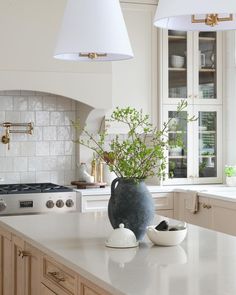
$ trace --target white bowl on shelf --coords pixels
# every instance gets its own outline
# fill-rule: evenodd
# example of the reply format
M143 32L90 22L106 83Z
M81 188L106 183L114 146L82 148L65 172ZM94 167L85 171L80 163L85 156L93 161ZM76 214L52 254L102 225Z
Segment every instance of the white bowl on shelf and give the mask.
M174 148L170 148L169 151L169 156L182 156L182 154L183 148L181 147L172 147Z
M146 232L148 237L155 245L164 246L175 246L179 244L185 239L187 232L187 227L185 226L184 225L182 229L179 229L175 231L159 231L154 228L157 226L153 225L152 226L148 226Z
M176 68L183 68L185 63L185 57L176 55L171 55L171 60L170 58L171 66L171 67Z

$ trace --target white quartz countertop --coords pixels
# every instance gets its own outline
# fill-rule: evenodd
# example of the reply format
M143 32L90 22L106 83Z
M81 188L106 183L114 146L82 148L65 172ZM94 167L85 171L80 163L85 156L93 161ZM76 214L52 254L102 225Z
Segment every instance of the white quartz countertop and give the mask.
M151 186L147 186L151 193L156 193L175 192L186 193L189 191L196 191L201 196L229 201L236 202L236 187L229 187L225 185L196 185L162 186ZM101 196L101 195L105 196L109 196L110 194L110 187L105 187L107 188L103 188L83 189L85 190L79 189L73 189L77 192L78 192L81 197L86 196Z
M187 237L181 245L173 247L162 247L154 246L146 238L137 249L111 249L104 246L105 241L111 231L111 227L105 213L70 213L66 214L58 214L4 217L0 217L0 225L21 236L34 246L80 274L85 276L113 294L138 295L236 295L236 282L235 278L236 268L236 237L215 232L195 226L189 224ZM156 217L155 224L160 221L160 217Z

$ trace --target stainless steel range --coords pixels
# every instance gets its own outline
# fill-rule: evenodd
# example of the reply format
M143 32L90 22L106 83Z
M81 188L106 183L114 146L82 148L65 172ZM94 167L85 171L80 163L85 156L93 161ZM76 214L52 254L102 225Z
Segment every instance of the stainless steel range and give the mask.
M35 214L55 212L59 213L73 211L77 210L76 201L76 193L70 188L50 183L36 183L32 184L8 184L0 185L0 216L7 215Z

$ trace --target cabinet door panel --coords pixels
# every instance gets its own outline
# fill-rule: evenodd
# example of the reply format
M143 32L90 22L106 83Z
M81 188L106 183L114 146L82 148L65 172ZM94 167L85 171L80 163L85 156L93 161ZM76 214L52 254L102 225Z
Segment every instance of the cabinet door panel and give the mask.
M41 259L40 261L41 256L40 252L35 248L28 244L27 245L26 243L25 248L26 253L29 253L29 256L22 259L25 259L25 281L26 279L25 285L26 287L25 294L30 295L41 295L40 290L40 283L41 279L40 274L40 267Z
M210 226L210 211L211 210L207 209L206 205L209 205L209 199L200 197L199 200L200 204L199 205L199 211L195 214L192 213L189 205L190 197L187 193L182 193L184 194L178 194L178 211L175 217L176 218L182 221L192 224L207 228L211 227Z
M4 232L0 229L0 295L11 295L12 293L12 284L11 280L12 276L11 265L11 242L10 237L7 237Z
M58 295L52 291L43 284L41 284L40 293L42 295Z
M223 201L215 199L211 199L211 228L214 230L229 234L234 235L236 236L236 203L233 202Z
M25 259L21 257L23 256L21 254L24 249L24 241L19 238L15 236L13 236L12 241L12 253L13 265L13 277L14 281L13 288L13 294L16 295L25 295Z

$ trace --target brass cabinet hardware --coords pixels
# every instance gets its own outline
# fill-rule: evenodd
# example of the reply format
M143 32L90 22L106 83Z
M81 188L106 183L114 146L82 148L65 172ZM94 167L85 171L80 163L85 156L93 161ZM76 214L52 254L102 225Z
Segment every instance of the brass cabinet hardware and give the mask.
M58 282L64 282L67 280L61 275L59 274L61 273L54 271L52 272L48 272L48 273L52 278Z
M205 208L207 208L207 204L203 203L202 207Z
M26 257L30 257L31 255L31 253L23 250L19 250L18 252L18 256L22 258Z
M208 204L207 207L207 209L211 209L212 207L212 206Z

